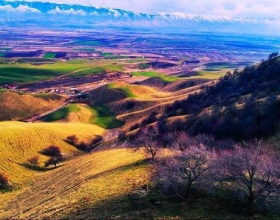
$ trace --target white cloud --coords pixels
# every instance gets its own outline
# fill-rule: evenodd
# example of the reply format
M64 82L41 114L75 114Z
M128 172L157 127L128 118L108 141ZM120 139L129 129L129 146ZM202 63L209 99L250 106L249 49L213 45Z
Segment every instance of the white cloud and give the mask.
M61 14L76 15L80 15L85 16L87 13L85 11L81 10L75 10L71 8L72 9L66 10L62 10L58 7L55 7L57 8L49 11L47 12L50 14Z
M8 5L6 6L0 6L0 11L13 12L21 13L25 12L40 13L40 11L36 9L28 7L29 6L21 5L16 8L11 7L13 6Z
M140 12L153 12L158 13L165 12L170 13L174 12L190 14L196 15L219 16L242 17L267 18L280 18L280 0L244 0L240 1L234 0L167 0L79 0L77 3L77 0L41 0L46 1L59 3L91 5L93 6L104 7L118 8ZM26 0L29 1L36 1L34 0Z

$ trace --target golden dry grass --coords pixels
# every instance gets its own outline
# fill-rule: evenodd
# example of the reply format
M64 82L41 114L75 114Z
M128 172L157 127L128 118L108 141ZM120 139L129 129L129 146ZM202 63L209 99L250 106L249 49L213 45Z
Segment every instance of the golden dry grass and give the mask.
M60 106L65 100L64 98L60 97L60 99L48 99L38 98L31 95L23 94L19 94L15 92L7 91L8 92L1 93L0 96L0 121L7 120L15 119L19 119L33 116L34 115L38 115Z
M111 84L110 88L123 90L124 88L129 91L134 98L145 99L153 99L169 97L171 94L168 92L163 92L152 87L143 85L133 85L123 82L116 82L112 84Z
M98 210L98 204L114 199L125 197L139 187L148 183L150 178L150 166L142 161L145 157L143 151L139 151L135 152L128 149L113 149L80 156L73 159L67 162L62 166L50 171L41 174L34 179L32 185L26 187L24 191L16 193L7 193L0 195L0 210L1 208L0 218L28 219L26 218L39 219L46 217L53 219L66 217L81 219L87 217L88 219L93 218L86 210L94 207ZM4 199L7 202L3 203Z
M39 155L39 162L43 165L47 158L39 153L43 149L51 145L59 146L63 154L70 157L78 153L78 150L64 141L67 136L75 134L81 140L88 141L96 135L101 135L105 130L95 125L93 125L78 123L33 123L33 124L17 122L0 122L0 166L1 172L8 176L10 182L15 186L20 186L30 181L36 172L25 167L24 166L28 159L35 155Z
M89 123L89 121L92 115L92 113L87 107L87 105L83 104L77 104L77 106L80 110L77 112L71 112L66 119L67 122L85 123Z

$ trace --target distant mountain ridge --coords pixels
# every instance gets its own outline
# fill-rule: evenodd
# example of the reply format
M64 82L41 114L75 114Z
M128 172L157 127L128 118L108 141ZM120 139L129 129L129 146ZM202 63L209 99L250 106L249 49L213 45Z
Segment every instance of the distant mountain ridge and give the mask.
M160 13L156 14L138 13L130 11L119 9L108 8L102 7L87 6L75 4L61 4L45 2L37 2L15 1L0 1L0 12L27 13L36 13L55 14L76 15L87 16L91 16L118 17L122 17L152 19L157 19L180 20L197 20L227 22L237 22L235 21L244 22L258 22L265 21L261 19L240 18L224 17L197 16L189 15L182 13ZM265 19L266 22L268 20L274 20L272 19Z
M75 22L78 25L91 25L95 23L101 24L102 23L106 25L108 23L119 26L132 26L130 25L141 27L184 27L188 30L205 31L214 30L224 32L259 32L263 33L270 30L270 28L279 20L273 19L236 18L230 16L226 17L204 16L189 15L182 13L155 13L151 14L134 12L121 9L116 9L101 7L87 6L75 4L61 4L45 2L7 1L0 1L0 11L1 15L0 22L2 23L14 21L23 22L27 21L35 23L43 20L46 21L45 26L49 22L54 23L59 20L66 27L69 17L73 20L74 17L80 19Z

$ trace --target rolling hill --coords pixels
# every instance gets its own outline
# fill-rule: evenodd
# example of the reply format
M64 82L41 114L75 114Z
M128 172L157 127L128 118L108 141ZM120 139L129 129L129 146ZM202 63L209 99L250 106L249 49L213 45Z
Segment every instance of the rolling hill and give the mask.
M34 123L12 122L0 122L0 158L0 164L1 172L4 172L8 177L14 187L18 187L32 179L36 173L33 169L28 169L25 165L28 159L36 155L39 156L39 162L42 167L47 158L39 152L50 145L55 145L60 147L63 154L67 157L73 157L82 153L64 141L67 136L75 134L79 139L88 142L96 135L103 135L104 129L94 125L79 123Z
M110 209L109 205L105 208L108 201L114 199L121 201L126 198L127 194L131 193L148 183L150 166L143 161L144 157L143 152L134 153L133 151L126 149L114 149L94 153L78 157L67 162L62 166L54 170L42 173L37 173L31 177L32 184L14 192L8 192L4 194L0 194L0 209L5 211L0 213L0 218L56 218L93 218L105 218L110 216L114 216L114 210L109 213L105 210ZM101 209L92 208L93 206L97 207L104 206L105 209ZM20 157L21 153L14 152ZM119 202L123 205L129 205L122 202Z
M123 147L111 139L104 148L86 154L64 141L66 137L74 134L82 141L88 142L98 135L104 135L110 129L114 128L113 133L121 130L126 132L135 130L141 126L149 125L167 126L167 131L183 130L193 135L204 133L213 135L218 139L230 137L237 141L258 137L268 138L276 134L280 120L279 108L280 58L276 57L239 71L226 75L218 80L212 81L201 79L188 79L167 83L158 78L150 78L139 84L129 84L122 82L115 82L88 92L87 103L72 103L46 116L40 122L28 123L12 121L0 122L0 170L8 177L11 188L0 193L0 217L6 219L67 219L120 218L199 219L203 218L212 219L230 218L241 219L246 217L229 211L225 204L212 198L199 197L187 202L174 201L158 192L151 179L154 171L153 163L147 160L143 149L137 150ZM0 111L4 112L2 120L27 118L55 108L66 101L63 97L48 94L30 95L13 91L0 90ZM48 157L41 154L42 150L51 145L59 146L67 160L56 168L40 169L32 169L26 164L28 159L37 155L41 168Z
M28 94L5 90L0 90L0 121L9 120L19 120L31 117L35 115L41 114L48 111L61 106L65 102L65 98L57 95L50 94L46 94L30 95Z

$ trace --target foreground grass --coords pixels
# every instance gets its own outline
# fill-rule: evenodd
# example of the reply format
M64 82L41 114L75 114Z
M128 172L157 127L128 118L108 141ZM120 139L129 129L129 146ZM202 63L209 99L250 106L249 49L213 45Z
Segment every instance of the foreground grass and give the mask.
M66 162L64 165L57 168L33 177L32 185L26 186L25 190L8 192L0 195L0 219L7 219L106 219L212 219L250 219L231 210L235 209L213 198L201 197L191 198L187 201L183 201L176 198L172 198L164 196L158 191L154 189L151 180L151 176L153 172L153 164L144 159L147 158L142 150L136 151L126 148L105 150L80 156ZM255 219L273 219L273 216L259 216Z
M126 149L115 149L103 151L81 156L70 161L64 165L54 170L49 171L38 176L33 179L34 183L21 193L9 192L4 194L0 194L0 201L7 201L0 204L0 209L3 210L0 214L0 218L42 218L46 217L58 219L68 216L78 216L75 213L81 209L86 209L115 198L127 198L127 194L131 193L140 186L147 184L150 178L150 165L144 162L144 154L141 152L136 152ZM89 215L83 217L92 218L98 217Z

